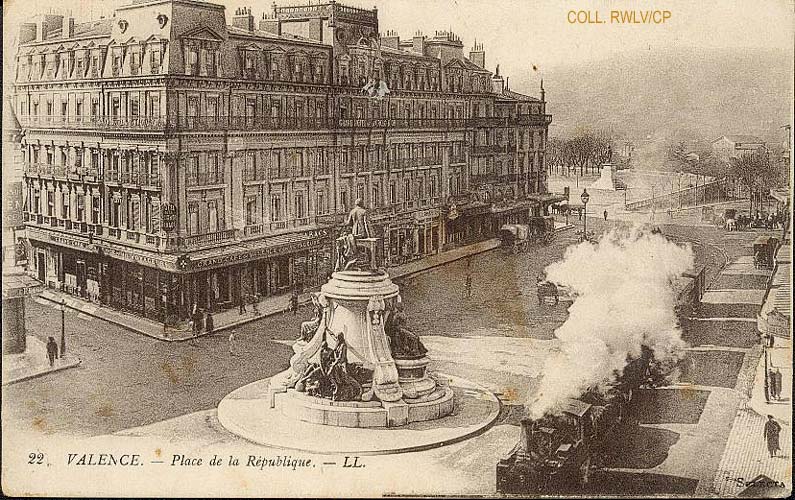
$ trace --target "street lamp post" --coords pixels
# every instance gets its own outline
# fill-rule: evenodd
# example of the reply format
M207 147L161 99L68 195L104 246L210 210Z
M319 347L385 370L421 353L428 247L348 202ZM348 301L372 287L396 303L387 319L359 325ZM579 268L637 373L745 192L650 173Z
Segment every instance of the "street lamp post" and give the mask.
M584 226L583 231L583 235L584 239L588 240L587 229L587 204L591 196L588 194L586 188L581 195L581 200L584 206L584 213L583 224Z
M65 327L65 310L66 306L65 303L65 299L62 299L60 306L61 312L61 336L60 355L63 356L66 352Z
M769 378L768 373L769 360L768 357L768 341L766 336L763 341L765 342L764 349L764 394L766 402L769 403L770 401Z

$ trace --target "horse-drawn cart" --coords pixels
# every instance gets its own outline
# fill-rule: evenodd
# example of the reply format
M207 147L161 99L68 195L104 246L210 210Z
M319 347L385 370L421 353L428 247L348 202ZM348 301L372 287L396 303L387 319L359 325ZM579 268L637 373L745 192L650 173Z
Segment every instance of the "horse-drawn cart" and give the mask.
M528 225L514 224L504 224L501 228L499 233L503 249L504 249L513 253L526 252L529 246L529 239L530 231Z

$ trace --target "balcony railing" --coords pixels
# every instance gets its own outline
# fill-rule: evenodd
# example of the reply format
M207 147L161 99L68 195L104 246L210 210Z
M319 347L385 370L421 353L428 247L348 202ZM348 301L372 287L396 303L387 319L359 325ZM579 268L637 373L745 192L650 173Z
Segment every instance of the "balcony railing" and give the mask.
M90 129L131 130L146 130L155 131L165 129L166 121L165 117L128 116L124 117L115 116L28 116L20 116L20 124L25 127L40 128Z
M199 186L216 184L223 183L223 178L219 173L213 172L200 172L196 175L190 175L186 177L186 186Z
M552 115L548 114L521 114L510 117L474 117L467 120L467 125L471 127L489 128L494 127L519 126L537 126L548 125L552 120Z
M209 233L185 237L181 239L182 246L187 247L196 247L212 245L227 242L233 240L235 236L235 232L234 228L229 230L225 230Z
M252 224L244 227L244 236L247 237L262 235L265 231L265 224Z
M549 125L552 120L552 114L526 114L524 115L518 115L510 120L510 124L514 125L525 126L536 126Z
M204 116L159 117L141 116L40 116L22 115L19 120L23 127L40 128L126 130L143 130L155 132L175 131L258 130L335 130L368 129L420 129L453 130L466 128L471 121L457 118L358 118L316 117Z
M477 155L494 154L504 154L508 153L509 149L507 145L485 145L483 146L473 146L472 153Z

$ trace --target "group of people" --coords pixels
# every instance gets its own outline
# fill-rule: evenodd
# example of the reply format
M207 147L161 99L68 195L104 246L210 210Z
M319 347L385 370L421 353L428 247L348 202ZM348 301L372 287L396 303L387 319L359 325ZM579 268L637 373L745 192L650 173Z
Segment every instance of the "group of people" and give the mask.
M212 334L214 330L214 320L211 313L198 308L198 306L194 304L190 318L191 328L194 340L203 330L209 334Z
M739 214L733 219L726 219L726 229L730 231L747 229L748 228L762 228L770 230L783 228L786 222L783 214L779 212L764 214L757 210L753 216L749 215Z

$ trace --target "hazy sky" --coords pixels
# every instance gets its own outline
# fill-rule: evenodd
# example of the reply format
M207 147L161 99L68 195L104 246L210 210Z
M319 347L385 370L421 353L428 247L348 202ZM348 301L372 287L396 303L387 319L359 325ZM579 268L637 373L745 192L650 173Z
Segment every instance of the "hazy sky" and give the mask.
M498 62L504 75L529 74L533 65L538 66L536 77L552 66L602 58L618 51L658 49L680 46L711 47L753 47L786 49L792 58L795 0L583 0L579 1L543 0L341 0L341 3L367 8L378 7L381 32L394 28L403 37L409 37L418 29L431 36L437 30L452 30L461 37L467 52L475 39L485 44L488 68L493 69ZM111 14L113 7L129 2L125 0L4 0L4 32L6 48L12 42L20 15L24 16L56 6L63 11L71 9L77 20ZM611 10L669 10L672 16L662 24L613 24L609 23ZM227 21L236 7L249 6L258 20L263 12L270 9L271 0L214 0L227 6ZM603 24L570 24L568 20L570 10L598 12ZM281 1L278 5L293 5L307 2Z

